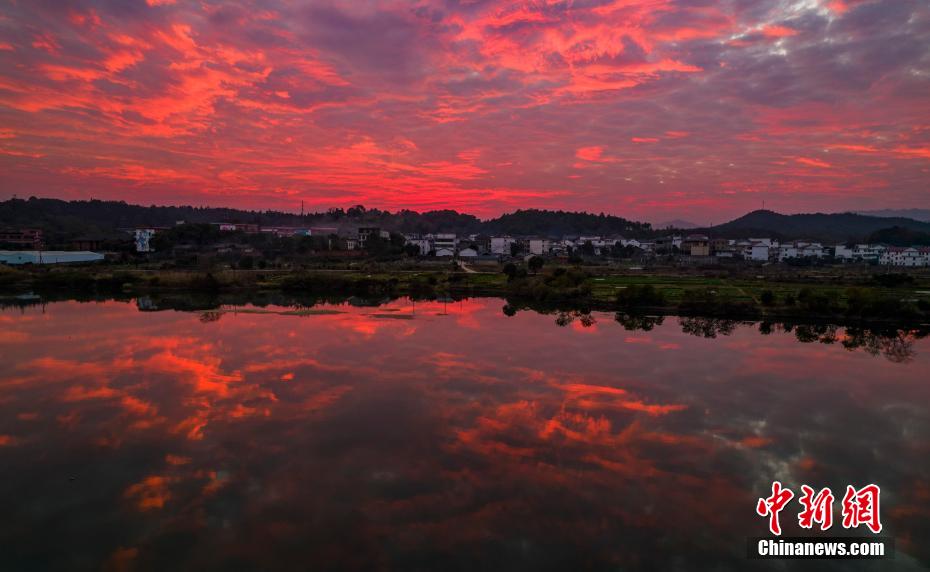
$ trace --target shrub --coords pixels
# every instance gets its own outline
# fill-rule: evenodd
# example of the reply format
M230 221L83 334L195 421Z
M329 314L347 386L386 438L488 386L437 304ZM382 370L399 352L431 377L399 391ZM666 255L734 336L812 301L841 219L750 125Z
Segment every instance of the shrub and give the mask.
M631 285L617 293L616 299L619 306L624 308L664 306L665 302L665 297L663 293L657 290L651 285Z
M766 289L761 292L760 299L761 303L766 306L771 306L775 304L776 298L774 293L770 290Z

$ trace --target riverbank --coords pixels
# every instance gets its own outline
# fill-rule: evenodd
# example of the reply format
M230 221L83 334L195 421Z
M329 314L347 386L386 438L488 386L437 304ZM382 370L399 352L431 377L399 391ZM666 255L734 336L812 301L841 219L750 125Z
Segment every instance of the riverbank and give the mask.
M567 266L547 268L536 273L509 264L499 271L471 272L453 269L363 271L359 270L168 270L97 266L22 269L0 268L0 292L9 295L32 293L45 297L146 296L182 299L191 293L206 301L221 294L244 300L277 293L309 300L351 296L373 298L406 296L416 299L455 298L478 296L500 296L515 308L586 309L616 311L633 315L694 315L751 319L850 320L920 324L930 322L930 277L924 273L878 272L828 275L821 271L787 276L727 276L625 271Z

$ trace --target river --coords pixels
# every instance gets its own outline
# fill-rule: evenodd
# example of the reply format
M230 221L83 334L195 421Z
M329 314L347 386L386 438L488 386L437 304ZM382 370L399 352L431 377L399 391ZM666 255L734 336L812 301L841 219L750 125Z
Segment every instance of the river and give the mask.
M694 319L618 317L607 313L509 311L502 299L478 298L458 301L323 304L308 308L238 306L204 312L150 311L144 302L61 302L4 309L0 314L0 567L4 570L493 570L660 570L927 569L930 558L930 339L910 332ZM894 561L748 561L747 538L768 535L767 522L754 509L776 479L800 494L800 484L831 488L839 501L847 485L880 485L882 533L897 542ZM796 500L780 514L786 536L828 534L798 529ZM830 534L871 536L866 529Z

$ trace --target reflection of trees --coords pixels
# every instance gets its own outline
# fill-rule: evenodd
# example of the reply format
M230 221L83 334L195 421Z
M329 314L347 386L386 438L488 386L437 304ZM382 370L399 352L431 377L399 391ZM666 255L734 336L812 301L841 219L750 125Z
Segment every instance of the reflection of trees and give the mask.
M692 335L708 338L715 338L719 335L730 335L735 329L740 321L715 318L691 317L679 317L679 323L683 332Z
M572 323L576 319L578 319L580 324L585 328L593 326L597 323L596 318L588 311L558 311L555 322L557 326L564 327Z
M579 321L583 327L587 328L592 326L596 324L596 320L593 315L589 312L590 313L584 313L579 316Z
M795 329L795 336L797 340L803 343L810 343L817 342L827 344L831 344L837 341L837 326L833 325L798 325Z
M663 324L664 316L649 316L617 312L614 319L623 326L626 331L635 331L639 330L646 331L651 331L655 326Z
M200 313L199 320L203 323L216 322L220 320L222 316L222 312L218 311L205 311Z
M913 346L916 340L926 336L927 332L908 330L897 330L881 332L876 332L863 328L848 328L841 344L848 350L860 349L872 355L882 355L887 359L895 363L903 363L911 361L915 354Z

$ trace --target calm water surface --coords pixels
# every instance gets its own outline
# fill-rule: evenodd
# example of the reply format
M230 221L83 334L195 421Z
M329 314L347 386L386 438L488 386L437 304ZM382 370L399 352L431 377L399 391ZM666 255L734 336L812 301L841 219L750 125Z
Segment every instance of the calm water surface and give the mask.
M389 570L574 570L927 569L930 557L930 341L906 333L879 339L840 329L783 328L758 325L667 319L647 331L627 329L611 315L504 314L501 299L475 299L447 304L394 301L378 307L317 306L311 314L283 307L216 312L143 312L133 303L57 303L0 313L0 570ZM880 484L884 531L897 539L895 562L760 562L745 559L746 537L766 534L766 523L753 509L776 478L797 490L802 482L842 492L847 484ZM781 515L786 534L798 533L794 504Z

